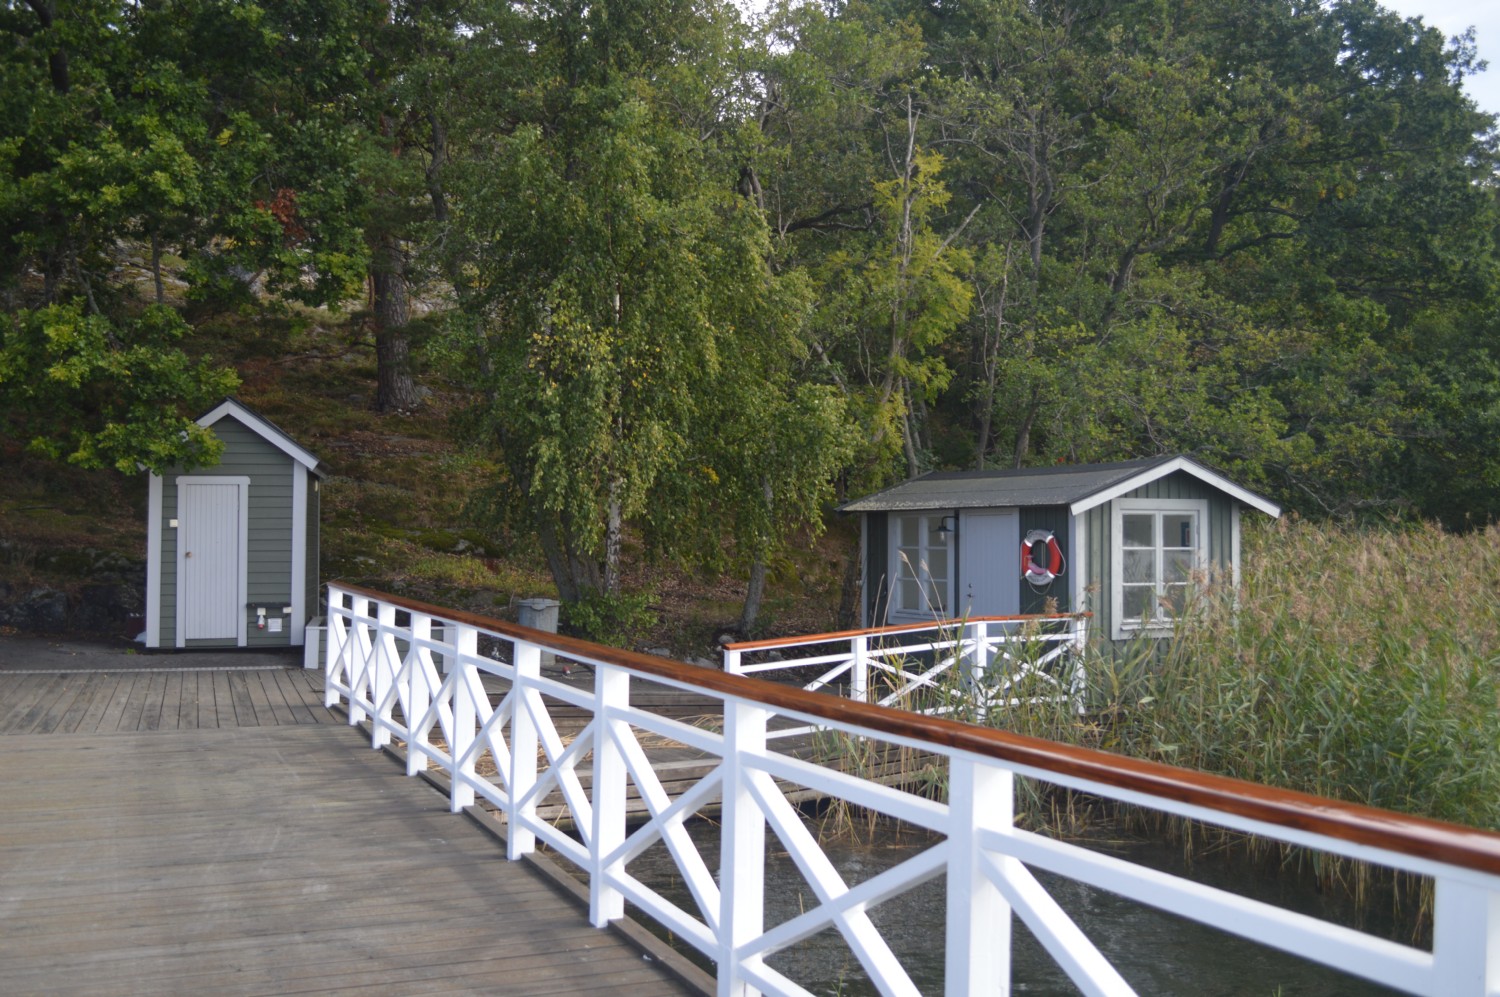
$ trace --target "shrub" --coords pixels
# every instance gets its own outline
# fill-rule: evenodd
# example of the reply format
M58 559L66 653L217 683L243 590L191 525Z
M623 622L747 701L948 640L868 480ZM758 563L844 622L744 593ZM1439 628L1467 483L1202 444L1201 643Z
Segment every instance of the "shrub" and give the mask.
M625 593L614 595L603 593L596 593L573 603L566 604L563 609L565 624L578 635L604 644L627 647L657 622L657 614L651 607L651 593Z

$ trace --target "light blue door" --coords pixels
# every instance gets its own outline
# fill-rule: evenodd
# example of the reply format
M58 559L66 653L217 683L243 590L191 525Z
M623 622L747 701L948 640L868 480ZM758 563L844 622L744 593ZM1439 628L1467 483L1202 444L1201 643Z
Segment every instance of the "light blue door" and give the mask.
M240 580L243 569L240 546L241 489L237 484L189 483L183 487L180 515L179 543L183 552L179 596L184 606L184 635L187 640L238 638L242 608L239 604Z
M1019 512L1013 509L1005 510L966 510L961 514L959 529L959 606L965 617L1014 615L1020 612Z

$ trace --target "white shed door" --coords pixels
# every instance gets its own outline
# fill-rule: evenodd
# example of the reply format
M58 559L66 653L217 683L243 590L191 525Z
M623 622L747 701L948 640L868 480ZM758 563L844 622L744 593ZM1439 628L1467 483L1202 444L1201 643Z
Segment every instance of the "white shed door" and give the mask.
M234 484L188 483L182 490L179 541L183 552L179 594L184 610L184 635L186 639L238 638L241 609L239 604L240 578L242 570L240 546L241 488Z
M966 616L1014 615L1020 612L1019 512L1013 510L981 510L963 512L959 532L959 585L960 607Z

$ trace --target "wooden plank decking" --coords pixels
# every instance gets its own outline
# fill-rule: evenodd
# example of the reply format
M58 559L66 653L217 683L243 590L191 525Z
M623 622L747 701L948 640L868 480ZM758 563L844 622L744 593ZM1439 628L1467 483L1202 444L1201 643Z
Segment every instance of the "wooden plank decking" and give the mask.
M695 992L615 932L590 928L585 911L526 863L508 863L494 841L467 818L448 813L445 798L401 770L321 705L318 674L287 670L164 671L0 675L0 747L0 993L61 995L157 993L236 995L305 993L668 994Z
M275 667L229 667L218 669L186 669L167 667L86 671L0 671L0 734L90 734L107 732L282 726L344 722L342 718L323 707L321 672Z

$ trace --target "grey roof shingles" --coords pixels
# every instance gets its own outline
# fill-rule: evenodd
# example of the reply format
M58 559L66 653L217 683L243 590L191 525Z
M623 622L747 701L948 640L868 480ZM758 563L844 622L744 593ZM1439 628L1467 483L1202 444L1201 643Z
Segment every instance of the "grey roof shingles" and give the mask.
M949 509L1012 506L1068 505L1178 458L1170 455L1156 458L1115 463L988 471L933 472L844 504L839 511L854 513L930 509Z

